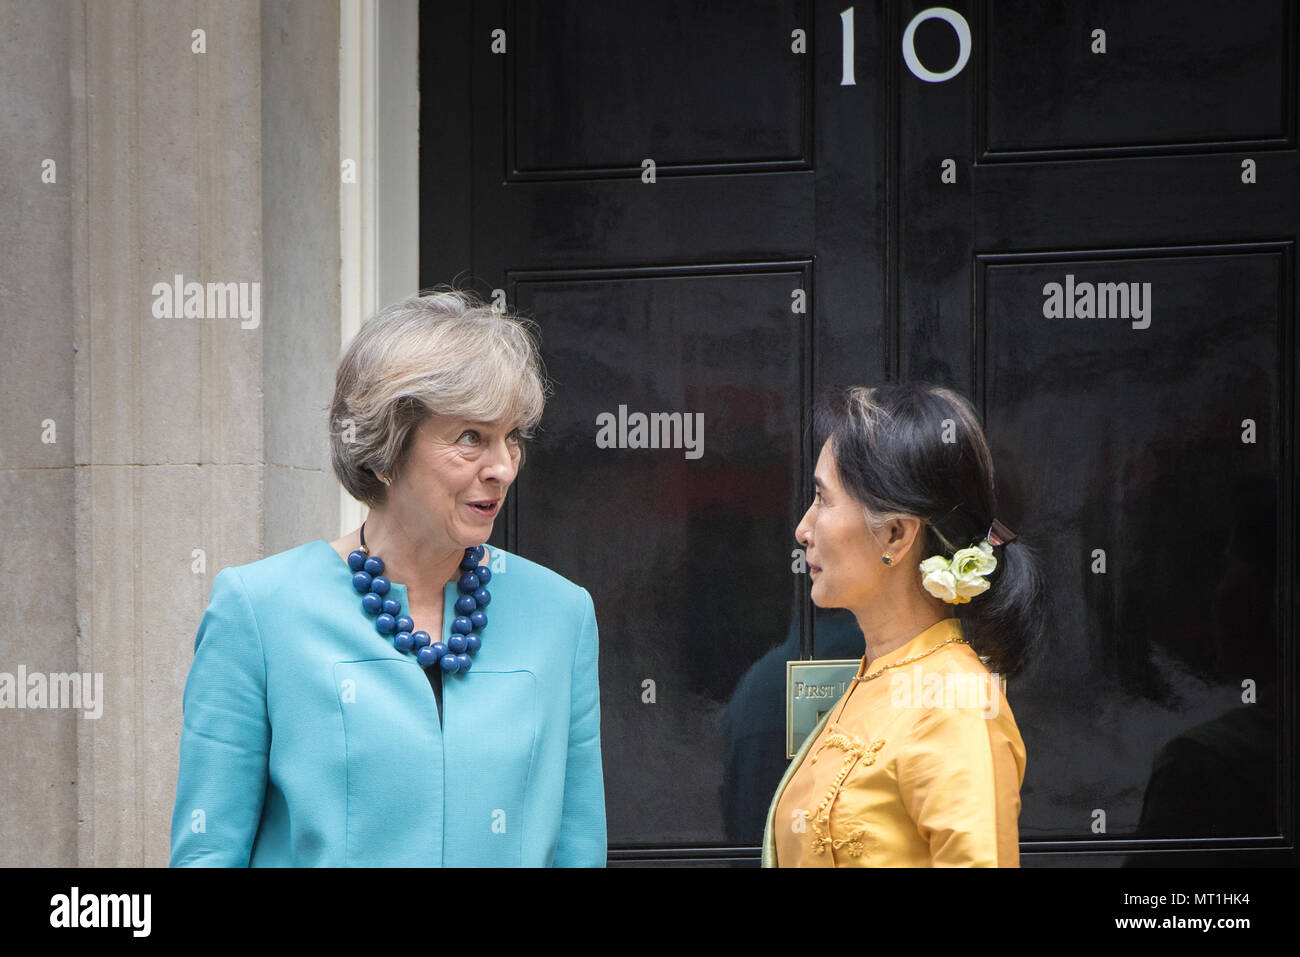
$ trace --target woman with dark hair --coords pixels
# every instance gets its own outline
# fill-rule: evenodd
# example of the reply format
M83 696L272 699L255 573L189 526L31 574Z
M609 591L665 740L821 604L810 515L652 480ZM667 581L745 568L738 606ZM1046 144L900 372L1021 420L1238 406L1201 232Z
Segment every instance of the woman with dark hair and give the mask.
M912 383L832 391L819 404L815 424L822 446L814 477L815 499L795 531L806 552L814 604L852 610L865 637L865 655L847 691L804 742L773 797L764 837L763 866L1018 866L1019 793L1025 770L1025 748L998 677L1016 675L1025 667L1041 632L1045 595L1033 555L996 516L994 468L982 427L970 402L952 390Z

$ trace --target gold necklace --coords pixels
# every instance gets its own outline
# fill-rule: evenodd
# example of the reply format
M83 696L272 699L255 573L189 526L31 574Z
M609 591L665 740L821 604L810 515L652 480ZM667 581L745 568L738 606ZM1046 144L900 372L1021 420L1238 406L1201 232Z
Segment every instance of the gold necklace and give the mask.
M914 662L931 654L940 648L952 643L964 643L969 644L968 640L963 637L954 637L939 643L926 651L883 666L878 670L867 675L857 675L852 678L852 682L860 682L873 679L890 669Z

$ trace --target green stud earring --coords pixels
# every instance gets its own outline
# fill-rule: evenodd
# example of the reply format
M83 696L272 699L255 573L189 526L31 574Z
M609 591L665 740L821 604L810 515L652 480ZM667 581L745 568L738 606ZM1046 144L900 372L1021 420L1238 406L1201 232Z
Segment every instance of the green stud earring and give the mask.
M889 553L882 554L882 562L886 565L892 565L892 558Z

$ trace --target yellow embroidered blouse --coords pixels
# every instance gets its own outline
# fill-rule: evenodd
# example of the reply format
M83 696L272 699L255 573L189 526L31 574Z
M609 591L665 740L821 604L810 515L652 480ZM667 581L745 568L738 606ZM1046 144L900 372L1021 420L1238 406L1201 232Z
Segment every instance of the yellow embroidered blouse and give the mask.
M903 646L860 667L857 676L878 675L871 679L854 681L834 707L798 766L791 769L775 801L769 822L777 867L943 866L1018 866L1018 820L1026 757L1024 745L1000 684L962 637L961 623L952 617L935 624Z

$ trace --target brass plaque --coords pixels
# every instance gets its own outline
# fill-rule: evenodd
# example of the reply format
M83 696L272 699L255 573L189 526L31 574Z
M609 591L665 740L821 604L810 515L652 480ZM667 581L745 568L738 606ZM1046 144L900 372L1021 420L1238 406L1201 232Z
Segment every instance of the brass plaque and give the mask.
M786 758L792 759L807 736L824 716L846 693L861 664L860 658L835 660L803 660L787 662L786 700Z

